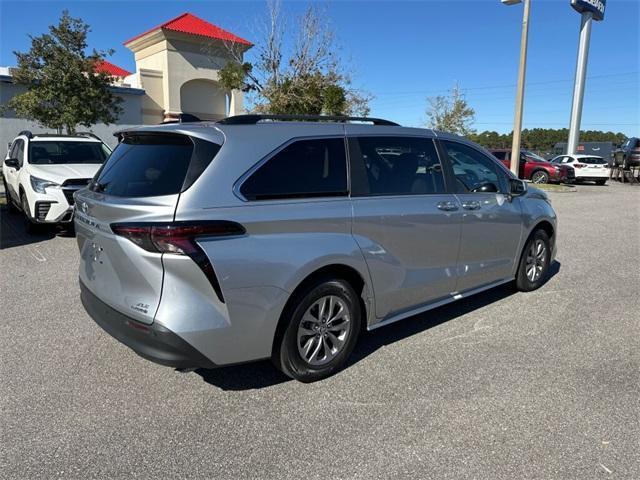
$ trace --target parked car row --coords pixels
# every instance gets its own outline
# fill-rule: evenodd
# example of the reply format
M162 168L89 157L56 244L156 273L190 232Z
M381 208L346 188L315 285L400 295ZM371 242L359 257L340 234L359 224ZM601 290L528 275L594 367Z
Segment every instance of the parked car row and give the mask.
M534 183L576 183L586 181L590 181L603 186L610 176L610 167L608 163L603 157L592 155L575 154L571 155L559 155L548 161L531 151L524 150L520 151L519 178L529 180ZM494 149L490 152L509 169L511 164L511 149Z

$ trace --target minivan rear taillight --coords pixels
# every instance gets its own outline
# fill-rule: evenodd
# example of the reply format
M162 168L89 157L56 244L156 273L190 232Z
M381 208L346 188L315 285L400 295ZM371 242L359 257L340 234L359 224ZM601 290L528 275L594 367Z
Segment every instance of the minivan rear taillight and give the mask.
M191 255L197 252L199 248L194 240L198 237L215 237L237 235L242 235L246 232L241 225L235 222L227 221L206 221L200 222L142 223L119 223L110 225L115 234L126 238L145 250L152 252Z
M243 226L234 221L219 221L187 222L155 223L120 223L112 224L111 228L114 233L127 239L144 249L151 252L185 255L189 256L200 268L211 284L220 301L225 302L220 285L212 265L204 250L196 242L196 238L209 237L222 237L242 235L246 233Z

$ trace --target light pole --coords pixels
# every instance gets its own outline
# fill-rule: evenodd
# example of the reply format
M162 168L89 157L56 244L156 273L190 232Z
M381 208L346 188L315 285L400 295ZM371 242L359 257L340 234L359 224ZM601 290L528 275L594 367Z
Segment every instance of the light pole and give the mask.
M524 0L524 7L521 37L520 58L518 72L518 79L516 95L513 135L510 168L513 173L518 176L520 152L521 135L525 84L528 37L530 10L530 0ZM504 5L513 5L521 2L523 0L501 0Z
M567 154L576 154L578 146L584 94L591 30L593 20L603 20L606 6L606 0L571 0L572 7L581 14L581 22L578 53L577 57L575 78L571 112L569 136L567 146Z

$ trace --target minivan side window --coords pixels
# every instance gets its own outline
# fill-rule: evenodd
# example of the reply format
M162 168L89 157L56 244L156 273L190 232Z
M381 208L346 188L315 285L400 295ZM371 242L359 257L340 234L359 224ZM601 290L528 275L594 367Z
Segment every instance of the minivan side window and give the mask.
M470 193L475 192L494 193L501 191L501 184L498 165L491 159L477 150L471 147L460 143L449 141L443 141L442 143L445 148L456 179L456 189L457 193Z
M352 196L416 195L427 194L445 194L446 190L443 172L433 140L428 138L391 136L363 136L349 138L352 166L351 174L352 180Z
M338 196L346 196L348 192L346 159L344 138L332 138L303 139L292 142L270 158L245 180L240 188L240 192L247 200L257 200Z

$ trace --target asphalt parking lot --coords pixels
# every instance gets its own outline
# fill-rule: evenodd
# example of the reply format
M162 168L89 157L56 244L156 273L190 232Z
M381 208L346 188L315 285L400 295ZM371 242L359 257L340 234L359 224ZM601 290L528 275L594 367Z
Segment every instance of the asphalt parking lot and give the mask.
M640 478L640 320L638 313L640 274L640 188L613 183L603 187L580 185L575 193L551 193L553 204L559 215L558 262L548 283L533 294L516 293L504 286L466 301L444 307L365 335L349 368L335 376L311 385L287 380L266 362L222 369L184 374L145 361L103 332L85 313L78 299L76 239L47 231L33 238L25 235L19 218L2 209L0 264L2 322L0 326L1 478L465 478L498 479L531 478L581 479L602 478Z

